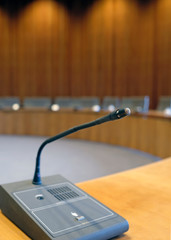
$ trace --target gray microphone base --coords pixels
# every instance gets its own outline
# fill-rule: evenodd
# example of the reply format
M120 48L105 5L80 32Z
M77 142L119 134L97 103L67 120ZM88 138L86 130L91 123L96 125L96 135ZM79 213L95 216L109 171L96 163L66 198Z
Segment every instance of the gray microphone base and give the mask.
M33 185L30 181L26 181L1 185L0 188L0 208L4 214L32 239L39 240L47 240L51 239L62 240L105 240L110 239L127 231L129 227L128 222L123 218L102 204L80 189L66 179L59 175L43 178L43 185Z

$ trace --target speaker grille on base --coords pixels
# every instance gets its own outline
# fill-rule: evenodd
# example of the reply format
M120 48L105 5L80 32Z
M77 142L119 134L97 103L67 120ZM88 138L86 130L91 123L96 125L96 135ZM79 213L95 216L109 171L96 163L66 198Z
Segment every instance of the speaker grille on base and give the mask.
M54 196L54 197L60 201L63 201L75 198L80 196L80 195L67 186L61 186L63 187L59 187L48 189L47 191Z

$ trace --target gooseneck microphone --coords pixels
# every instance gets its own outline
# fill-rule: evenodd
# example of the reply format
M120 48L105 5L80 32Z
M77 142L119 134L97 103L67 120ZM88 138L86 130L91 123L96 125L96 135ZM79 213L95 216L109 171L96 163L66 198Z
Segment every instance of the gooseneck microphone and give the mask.
M41 153L44 147L48 144L59 139L83 129L87 128L104 123L105 122L111 121L123 118L124 117L130 115L131 112L129 108L124 108L126 109L118 109L115 111L103 117L97 119L88 123L83 124L72 128L63 132L44 141L39 148L38 151L36 159L36 163L34 177L32 183L36 185L41 185L42 181L41 183L40 166L40 159Z
M129 224L127 220L95 199L62 176L60 175L56 175L43 178L43 183L41 186L40 165L40 156L43 149L47 144L77 131L109 121L120 119L130 114L130 109L127 108L123 109L119 109L109 114L94 121L77 126L72 128L46 140L40 146L37 153L35 173L32 181L28 180L12 183L0 185L0 207L3 214L7 217L32 239L39 240L41 235L41 239L52 240L61 240L65 239L74 240L109 240L126 232L129 228Z

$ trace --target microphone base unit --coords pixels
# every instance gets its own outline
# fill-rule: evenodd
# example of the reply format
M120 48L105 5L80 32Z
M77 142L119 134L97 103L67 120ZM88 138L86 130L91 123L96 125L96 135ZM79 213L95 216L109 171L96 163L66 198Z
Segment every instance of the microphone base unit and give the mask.
M122 234L128 230L129 226L127 221L116 213L83 191L66 179L59 175L48 177L44 177L41 185L34 185L29 181L25 181L0 185L0 208L3 214L9 218L13 222L32 239L39 240L47 240L51 239L56 240L95 240L93 239L102 240L107 240Z

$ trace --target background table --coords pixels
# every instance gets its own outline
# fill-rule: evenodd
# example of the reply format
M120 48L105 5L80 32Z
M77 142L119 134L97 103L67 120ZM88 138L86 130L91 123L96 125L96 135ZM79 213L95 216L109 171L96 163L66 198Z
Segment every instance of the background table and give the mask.
M143 151L154 155L163 158L171 156L171 117L160 112L151 111L147 114L132 114L130 116L114 122L109 122L104 124L80 131L68 137L92 141L94 141L112 144L135 149ZM46 110L25 110L23 109L19 111L0 111L0 117L1 121L0 128L0 134L34 135L39 136L53 136L74 126L94 120L108 113L101 111L97 113L90 111L64 111L54 112Z

